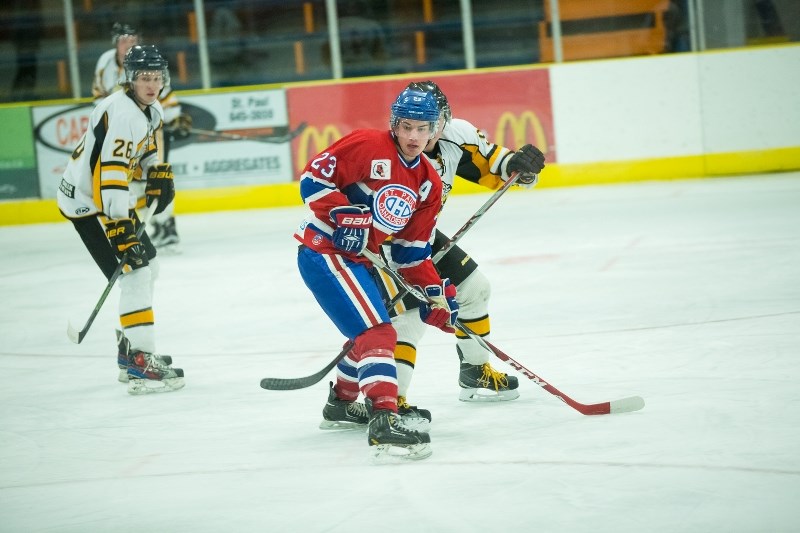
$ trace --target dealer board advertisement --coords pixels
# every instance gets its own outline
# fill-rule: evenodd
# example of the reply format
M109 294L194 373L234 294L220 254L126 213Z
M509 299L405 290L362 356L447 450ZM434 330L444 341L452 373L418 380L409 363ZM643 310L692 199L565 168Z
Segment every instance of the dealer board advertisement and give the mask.
M39 182L40 198L55 198L57 187L60 181L70 155L88 126L93 105L89 103L74 105L40 106L32 106L32 115L33 119Z
M180 97L182 112L189 114L192 120L191 134L187 138L171 140L167 159L172 165L178 190L184 189L287 182L292 180L290 146L289 142L302 128L289 129L284 90L266 90ZM77 105L39 106L32 109L39 174L39 185L42 198L54 198L58 184L70 154L88 125L93 104L85 103Z
M548 69L525 69L476 74L450 74L437 76L434 80L446 95L455 117L465 119L486 132L490 141L516 150L528 142L537 145L547 156L548 162L556 162L552 105L549 73ZM297 176L307 162L337 139L357 128L387 129L391 104L408 83L425 79L404 77L396 79L295 87L287 90L292 119L309 124L293 143L295 172Z
M188 112L192 119L192 133L187 139L174 142L170 149L169 160L172 164L178 187L197 188L288 182L292 180L290 141L295 132L289 127L285 93L282 89L260 91L240 92L180 97L182 112Z
M38 183L32 138L31 134L32 128L29 110L23 106L14 108L0 109L0 124L4 124L0 131L0 200L27 198L38 197Z

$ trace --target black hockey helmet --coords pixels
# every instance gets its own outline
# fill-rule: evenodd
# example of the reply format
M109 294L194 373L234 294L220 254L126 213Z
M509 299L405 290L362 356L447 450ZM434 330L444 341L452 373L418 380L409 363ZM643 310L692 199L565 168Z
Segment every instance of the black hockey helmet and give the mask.
M123 63L125 74L125 83L132 83L140 71L159 71L162 73L164 86L169 85L169 76L168 63L155 45L137 45L130 48L126 54Z
M429 92L433 94L436 100L440 112L445 121L445 124L449 123L452 118L452 112L446 96L437 84L430 80L408 83L407 89L412 89L425 92Z
M112 27L111 33L112 37L112 44L116 45L120 38L125 35L134 36L138 36L139 34L136 28L131 25L118 22L115 22Z

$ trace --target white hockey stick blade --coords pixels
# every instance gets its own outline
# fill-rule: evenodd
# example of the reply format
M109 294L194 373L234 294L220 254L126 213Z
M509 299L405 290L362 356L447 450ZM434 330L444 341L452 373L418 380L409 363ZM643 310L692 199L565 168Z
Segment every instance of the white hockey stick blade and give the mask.
M641 410L645 405L644 399L639 396L634 396L612 401L610 401L610 414L614 414L630 412Z
M70 322L68 322L67 333L69 340L76 344L80 344L83 339L81 332L75 329Z

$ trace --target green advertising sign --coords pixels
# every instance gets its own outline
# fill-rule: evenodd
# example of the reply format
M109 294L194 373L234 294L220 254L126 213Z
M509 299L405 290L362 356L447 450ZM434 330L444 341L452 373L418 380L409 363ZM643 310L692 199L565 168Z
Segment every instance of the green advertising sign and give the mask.
M3 126L0 130L0 200L16 198L34 198L39 196L38 176L36 164L30 109L26 107L11 107L9 108L0 108L0 122Z

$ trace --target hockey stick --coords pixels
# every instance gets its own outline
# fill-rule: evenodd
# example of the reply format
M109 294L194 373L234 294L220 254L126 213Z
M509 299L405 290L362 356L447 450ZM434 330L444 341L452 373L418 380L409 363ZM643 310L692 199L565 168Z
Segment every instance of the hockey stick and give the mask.
M265 378L261 380L261 387L270 390L294 390L312 386L321 380L347 353L353 343L348 343L343 351L338 354L327 366L318 372L309 376L298 378ZM453 236L447 244L434 256L433 261L436 262L448 252L485 213L516 181L521 173L515 172L473 215ZM390 309L408 292L401 288L396 296L386 305Z
M82 329L78 331L68 320L67 336L73 343L80 344L90 328L117 280L121 274L124 267L127 261L128 252L125 252L118 265L108 282L106 287L87 321ZM158 204L158 199L155 199L146 211L136 232L137 238L141 238L146 224L154 214Z
M260 383L261 387L268 390L295 390L309 387L317 383L323 379L333 367L337 365L340 360L344 358L353 346L353 341L348 341L344 346L341 352L329 363L321 370L311 375L298 378L263 378Z
M574 409L585 415L615 414L636 411L644 408L644 400L639 396L632 396L617 400L592 404L584 404L576 401L560 391L548 382L525 367L520 363L485 340L466 326L460 320L456 320L456 327L486 349L518 371L548 392L552 394ZM368 250L364 250L363 255L372 261L375 266L390 275L397 283L422 302L432 302L426 295L410 285L395 271L388 266L378 255Z
M272 144L282 144L291 141L303 132L307 126L307 123L303 122L293 129L284 134L278 135L245 135L235 134L212 130L208 130L192 128L189 131L194 134L207 136L227 140L247 140Z
M490 198L479 208L442 248L433 255L432 260L436 265L441 258L449 252L467 232L499 199L517 180L521 176L521 172L515 172L498 190L494 192ZM396 295L386 304L387 309L391 310L408 292L401 288Z
M455 246L464 235L499 199L510 187L516 183L521 174L520 172L515 172L470 218L432 258L433 262L436 263L454 246Z

